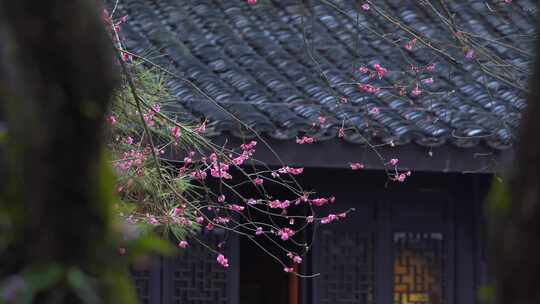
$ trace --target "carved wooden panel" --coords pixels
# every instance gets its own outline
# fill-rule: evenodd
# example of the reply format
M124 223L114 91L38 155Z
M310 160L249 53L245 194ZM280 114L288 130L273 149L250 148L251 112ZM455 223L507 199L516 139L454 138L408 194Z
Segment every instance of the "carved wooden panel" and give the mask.
M228 279L228 273L229 269L223 267L217 263L216 259L217 255L200 245L193 244L181 255L173 259L168 265L165 271L169 272L172 283L171 295L167 297L172 299L172 303L177 304L229 304L228 288L229 289L238 287L232 281ZM216 244L223 239L214 234L208 233L199 237L204 242L215 248Z
M422 233L398 232L394 235L394 304L442 304L447 303L445 295L446 275L445 263L446 257L446 247L444 235L441 233Z
M319 265L319 270L321 274L321 278L319 278L319 303L330 304L338 303L347 304L353 304L375 303L374 293L374 238L372 233L364 233L356 231L344 231L322 230L321 235L319 240L320 244L319 251L320 256Z

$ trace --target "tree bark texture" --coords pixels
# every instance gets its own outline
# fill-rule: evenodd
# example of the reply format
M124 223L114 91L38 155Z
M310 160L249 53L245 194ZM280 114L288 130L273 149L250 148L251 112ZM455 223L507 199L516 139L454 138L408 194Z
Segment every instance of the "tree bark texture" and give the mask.
M496 287L498 303L527 304L540 303L540 90L540 45L537 38L534 72L529 87L528 105L521 122L521 132L516 151L516 159L510 173L509 194L510 200L501 217L502 221L495 221L492 236L495 252L494 268L497 281ZM498 200L506 200L499 197Z
M80 269L95 279L96 292L102 303L108 303L105 274L114 269L114 252L111 245L113 237L110 213L100 188L100 170L102 161L104 118L117 78L111 44L99 14L97 0L49 0L45 1L25 0L0 0L0 106L7 122L8 134L5 155L6 172L1 173L6 180L1 184L6 190L1 202L2 212L11 220L0 223L4 234L0 242L6 248L0 248L0 279L22 272L30 265L45 265L55 263ZM68 289L63 289L61 281L55 288L41 292L35 301L41 303L78 303L81 299Z

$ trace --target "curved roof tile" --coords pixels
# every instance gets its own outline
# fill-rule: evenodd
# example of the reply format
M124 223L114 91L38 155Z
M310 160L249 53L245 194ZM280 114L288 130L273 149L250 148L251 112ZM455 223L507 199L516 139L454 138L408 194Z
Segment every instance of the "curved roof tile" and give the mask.
M532 44L529 38L535 31L534 6L530 0L513 1L512 5L491 7L483 1L452 1L442 8L440 3L418 2L405 5L399 0L377 1L370 11L362 11L353 0L335 0L331 4L315 1L310 8L301 6L297 0L267 0L251 6L244 0L123 0L118 7L119 12L130 17L123 30L127 48L136 53L145 55L196 85L198 89L179 79L170 79L167 83L180 109L197 119L203 117L210 120L214 135L226 130L239 136L246 136L242 126L222 108L258 132L280 139L291 139L306 133L323 140L338 136L338 128L345 126L345 141L364 144L366 140L402 144L414 143L425 146L438 146L448 142L463 147L472 147L482 142L495 149L505 149L512 145L521 115L526 106L523 92L517 86L526 82ZM371 68L378 63L390 71L380 80L358 71L361 65ZM465 58L466 46L459 44L460 39L467 39L483 57ZM360 91L357 84L374 84L384 89L374 95ZM413 51L405 50L404 45L413 38L412 34L432 43L427 46L418 41ZM415 86L423 91L419 96L410 92ZM436 64L435 72L426 72L426 66ZM488 57L497 59L498 65L484 61ZM327 122L321 126L318 122L320 116L326 117ZM407 94L400 94L399 89L405 86Z

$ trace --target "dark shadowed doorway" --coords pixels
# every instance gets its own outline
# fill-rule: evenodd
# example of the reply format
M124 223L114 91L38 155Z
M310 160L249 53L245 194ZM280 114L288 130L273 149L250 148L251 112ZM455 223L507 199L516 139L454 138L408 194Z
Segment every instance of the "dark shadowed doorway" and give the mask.
M288 286L289 282L289 275L283 271L281 266L269 255L265 253L255 244L247 238L242 238L240 244L241 248L240 271L240 304L265 304L288 303L289 290ZM263 244L266 248L272 247L268 244Z

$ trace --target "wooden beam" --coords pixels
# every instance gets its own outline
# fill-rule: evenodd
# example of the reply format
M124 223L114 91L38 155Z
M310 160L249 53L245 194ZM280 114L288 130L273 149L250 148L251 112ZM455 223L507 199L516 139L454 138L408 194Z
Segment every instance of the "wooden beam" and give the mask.
M350 163L356 162L363 163L366 169L381 170L385 168L384 162L392 158L399 158L399 170L431 172L488 173L500 172L511 164L514 153L513 149L503 150L497 150L481 145L469 148L460 148L450 144L431 148L413 144L392 147L386 146L377 149L377 153L372 149L363 145L350 143L335 139L304 145L297 144L292 140L278 140L265 138L271 149L258 140L255 158L270 166L281 166L285 164L289 166L329 168L349 168ZM227 147L238 147L242 142L238 137L223 135L214 139L214 143L221 144L227 141Z

